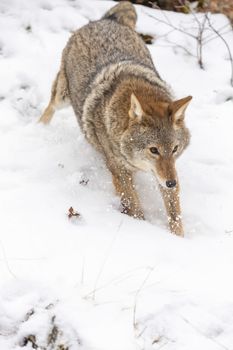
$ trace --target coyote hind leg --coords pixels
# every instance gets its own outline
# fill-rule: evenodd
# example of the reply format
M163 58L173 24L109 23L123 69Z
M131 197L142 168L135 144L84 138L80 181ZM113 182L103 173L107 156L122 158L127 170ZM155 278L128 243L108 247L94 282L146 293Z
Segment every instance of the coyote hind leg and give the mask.
M67 82L63 69L61 69L58 73L54 82L52 86L51 95L51 97L48 105L39 120L39 122L41 122L45 124L48 124L51 120L56 110L60 108L64 107L69 104L69 95L68 91Z

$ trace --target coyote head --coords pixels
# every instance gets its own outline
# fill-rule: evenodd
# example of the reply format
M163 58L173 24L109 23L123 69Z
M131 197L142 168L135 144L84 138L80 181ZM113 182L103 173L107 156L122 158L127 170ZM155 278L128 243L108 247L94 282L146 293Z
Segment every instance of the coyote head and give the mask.
M155 102L149 106L141 104L136 96L132 93L129 114L129 124L127 129L122 136L121 143L121 151L129 163L133 166L144 171L152 171L156 177L160 185L167 188L172 188L176 186L177 182L177 176L175 166L175 161L182 153L189 143L190 136L189 132L184 123L184 113L192 97L190 96L184 98L173 102Z

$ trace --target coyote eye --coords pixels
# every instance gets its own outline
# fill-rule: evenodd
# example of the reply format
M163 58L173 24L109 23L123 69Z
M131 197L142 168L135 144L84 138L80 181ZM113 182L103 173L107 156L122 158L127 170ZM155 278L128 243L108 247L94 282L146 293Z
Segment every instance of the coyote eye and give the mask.
M150 152L154 154L159 155L159 152L157 148L155 147L151 147L150 150Z
M178 149L178 145L176 145L173 150L172 153L176 153Z

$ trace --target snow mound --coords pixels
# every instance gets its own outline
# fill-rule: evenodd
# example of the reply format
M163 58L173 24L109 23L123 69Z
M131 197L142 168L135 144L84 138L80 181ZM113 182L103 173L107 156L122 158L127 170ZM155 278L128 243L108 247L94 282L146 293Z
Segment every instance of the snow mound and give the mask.
M4 293L0 300L1 309L0 320L0 327L1 331L0 338L0 345L1 349L9 349L13 350L26 349L55 350L74 350L91 349L83 344L82 340L77 332L77 325L73 325L66 316L62 307L62 303L54 298L48 296L48 291L39 286L36 288L30 285L30 288L27 289L20 284L14 283L15 292L12 294L12 285L7 287L8 294Z

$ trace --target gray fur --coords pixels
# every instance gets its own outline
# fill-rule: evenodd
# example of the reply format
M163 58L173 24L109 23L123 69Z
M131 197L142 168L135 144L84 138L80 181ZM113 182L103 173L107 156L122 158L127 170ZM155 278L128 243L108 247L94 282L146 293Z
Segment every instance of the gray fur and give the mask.
M53 85L50 102L40 120L46 124L50 121L55 110L65 102L70 102L74 110L78 122L88 141L104 156L107 166L111 172L116 190L120 196L124 212L139 218L144 218L143 214L133 181L133 172L139 169L146 171L153 171L159 182L167 211L171 231L179 235L183 234L180 212L178 179L175 168L175 160L189 144L189 133L184 124L184 112L191 98L190 96L180 100L173 102L171 93L166 83L162 80L154 66L150 53L142 39L134 30L137 16L133 5L128 2L121 2L105 14L101 20L90 23L75 32L69 40L63 52L60 70ZM176 180L178 186L173 190L163 188L168 180ZM159 148L159 155L151 154L151 147ZM178 149L174 155L174 148Z

